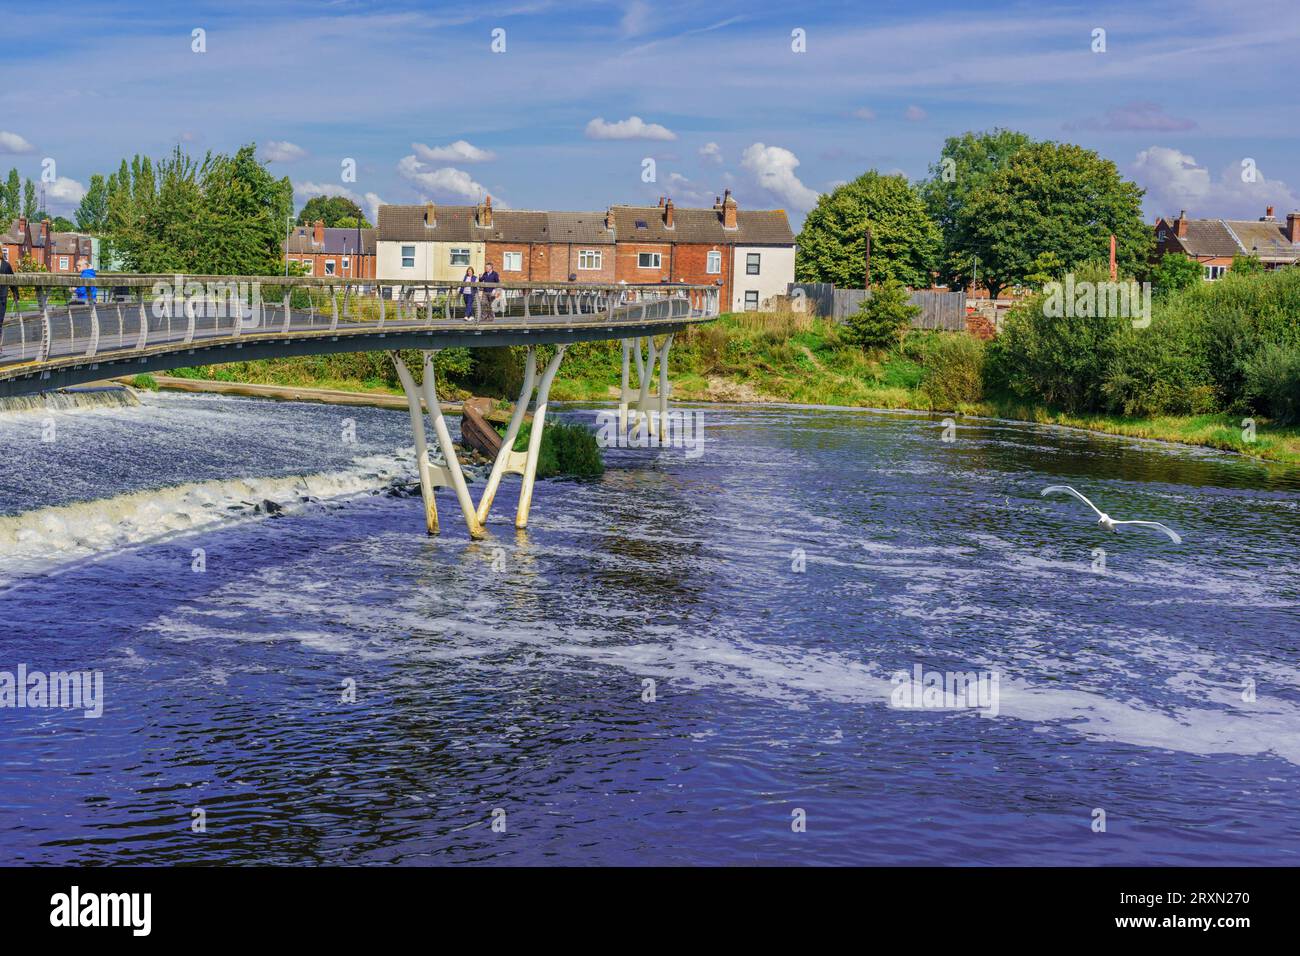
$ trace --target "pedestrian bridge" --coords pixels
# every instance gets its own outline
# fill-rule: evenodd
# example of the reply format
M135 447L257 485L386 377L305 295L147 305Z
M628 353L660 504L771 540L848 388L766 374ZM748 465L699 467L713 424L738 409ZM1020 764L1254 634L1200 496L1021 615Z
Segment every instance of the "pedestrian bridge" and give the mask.
M370 281L282 276L103 275L95 278L29 273L0 277L0 291L12 300L12 286L29 296L31 308L8 313L0 330L0 398L25 395L111 378L171 369L280 357L380 350L390 354L408 400L429 534L439 532L434 490L442 485L454 488L472 537L480 537L502 475L515 472L523 477L516 527L526 526L550 387L568 345L585 340L622 340L621 433L630 426L648 431L663 427L670 393L666 362L674 333L718 317L720 289L714 286L553 283L440 283L421 280ZM444 348L527 346L523 389L479 505L472 501L437 397L433 353ZM535 390L534 422L526 453L512 450ZM427 454L426 410L447 464L435 466ZM420 385L398 351L422 352ZM539 378L537 346L556 346ZM639 387L630 387L633 356ZM658 392L651 393L658 363Z

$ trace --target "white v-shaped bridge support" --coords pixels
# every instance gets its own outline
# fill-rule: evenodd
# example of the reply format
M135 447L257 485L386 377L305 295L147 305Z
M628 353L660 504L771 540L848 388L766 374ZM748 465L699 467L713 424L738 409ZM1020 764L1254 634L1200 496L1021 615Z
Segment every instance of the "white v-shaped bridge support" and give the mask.
M629 424L634 430L644 428L647 435L657 426L659 441L666 440L666 423L671 387L668 377L668 353L674 336L668 333L658 347L652 338L622 339L622 362L619 412L620 444L629 434ZM631 358L634 358L639 388L635 390L630 387ZM659 367L659 385L657 394L651 395L650 386L654 377L656 361ZM633 414L629 422L629 410Z
M526 527L539 458L550 389L567 347L560 344L541 376L527 452L514 452L513 448L533 394L536 377L536 356L534 346L527 349L523 387L478 507L474 506L437 397L432 351L423 351L423 396L415 384L412 374L397 352L389 352L406 394L411 420L428 534L440 533L434 493L436 488L449 486L454 488L472 538L482 538L490 509L504 473L520 474L523 478L515 524L520 530ZM430 416L446 465L437 467L429 461L422 401Z

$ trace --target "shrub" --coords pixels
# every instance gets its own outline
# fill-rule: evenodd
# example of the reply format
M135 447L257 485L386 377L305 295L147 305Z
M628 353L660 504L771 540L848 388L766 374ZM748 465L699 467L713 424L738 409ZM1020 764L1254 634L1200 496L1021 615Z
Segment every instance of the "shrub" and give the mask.
M1105 409L1128 416L1204 414L1215 410L1217 404L1211 371L1193 329L1186 324L1161 317L1144 329L1129 328L1119 332L1110 364L1106 370L1102 389Z
M1266 341L1245 363L1245 381L1246 393L1252 406L1259 412L1281 423L1291 423L1300 419L1300 348Z
M911 319L921 311L920 307L909 304L907 289L895 279L888 279L873 286L870 296L864 300L858 312L847 317L843 335L848 342L866 351L882 350L896 346L910 324Z
M595 434L581 425L555 421L545 425L538 459L537 474L538 478L565 477L598 477L604 473L603 459ZM525 451L528 445L532 422L526 422L521 428L514 446L515 451Z
M1150 272L1149 279L1158 295L1168 296L1199 285L1203 280L1203 266L1182 253L1170 253L1161 257Z
M983 368L985 349L983 342L964 332L936 334L924 357L925 371L920 388L934 410L951 410L961 404L979 402L983 391Z

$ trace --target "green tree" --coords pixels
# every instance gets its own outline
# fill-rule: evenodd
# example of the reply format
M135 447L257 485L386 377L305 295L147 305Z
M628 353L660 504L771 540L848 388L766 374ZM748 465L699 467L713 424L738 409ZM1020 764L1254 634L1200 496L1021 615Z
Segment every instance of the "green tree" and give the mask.
M1170 253L1161 257L1152 268L1149 274L1149 279L1158 295L1166 296L1197 285L1203 280L1203 266L1183 253Z
M1021 148L972 190L958 213L961 257L979 257L979 275L995 297L1006 285L1026 283L1042 253L1053 252L1067 270L1074 270L1085 263L1109 257L1109 235L1117 236L1117 258L1121 272L1132 275L1148 261L1154 239L1141 214L1142 189L1123 179L1114 163L1080 146L1047 142Z
M902 283L895 279L891 278L879 283L873 283L869 296L865 299L857 312L847 318L843 334L848 342L861 348L865 351L875 351L895 347L910 324L911 319L921 311L920 307L910 304L908 292Z
M17 168L11 168L6 183L0 187L0 226L7 228L12 220L20 214L21 208L21 183Z
M77 229L76 224L62 215L50 217L48 211L41 211L38 215L38 219L51 218L51 230L57 232L73 232Z
M38 210L36 187L30 178L24 182L23 188L22 215L29 219L34 219Z
M99 174L93 174L90 179L90 183L86 193L79 205L76 214L77 225L79 229L92 233L98 233L106 229L108 213L108 188L105 178Z
M1261 274L1266 271L1261 260L1255 255L1234 255L1229 271L1235 275L1241 276Z
M966 254L972 244L968 233L971 222L961 214L972 193L983 186L993 173L1005 167L1013 154L1035 142L1025 134L1001 128L979 133L968 132L958 137L948 137L941 151L939 161L930 167L931 176L919 188L930 216L940 228L943 244L938 267L944 280L964 285L972 276L973 254Z
M938 229L930 219L916 189L902 175L886 176L872 170L820 197L815 208L810 212L798 238L797 279L806 282L829 282L842 287L862 287L865 281L866 230L871 229L871 270L873 283L891 279L913 286L927 286L941 245Z
M322 220L327 227L356 227L358 221L365 228L370 228L370 223L366 219L362 209L352 200L343 196L321 196L310 198L299 213L296 221L300 225L314 223L317 219ZM350 224L342 221L346 219L351 219Z

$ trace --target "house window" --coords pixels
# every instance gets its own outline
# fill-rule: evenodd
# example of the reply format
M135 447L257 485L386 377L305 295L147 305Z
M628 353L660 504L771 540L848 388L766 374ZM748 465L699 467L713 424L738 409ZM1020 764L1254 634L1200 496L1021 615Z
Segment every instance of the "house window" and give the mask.
M661 268L661 253L654 252L654 253L643 252L638 254L638 267L646 269L657 269Z
M59 265L58 267L60 271L67 271L69 267L69 258L66 256L59 256Z
M746 275L760 275L760 253L748 253L746 257Z
M342 268L345 273L349 271L350 267L350 257L342 257Z
M747 290L744 295L744 311L756 311L759 306L759 292L756 290Z
M580 250L578 257L578 268L581 270L599 270L602 266L602 261L603 257L601 251L597 250Z
M450 250L450 265L455 266L469 266L471 263L471 250L467 247L452 247Z
M505 271L518 272L522 271L522 252L510 252L508 251L503 253L503 268Z
M1227 267L1220 265L1204 265L1204 271L1205 279L1213 281L1219 279L1227 271Z
M324 274L327 276L331 276L335 274L336 261L332 259L325 259L325 270Z
M1158 231L1157 237L1160 242L1164 242L1167 237L1167 230L1163 229Z
M401 248L402 268L415 268L415 245L403 245Z
M707 255L706 273L710 274L720 274L722 257L720 251L710 251Z

